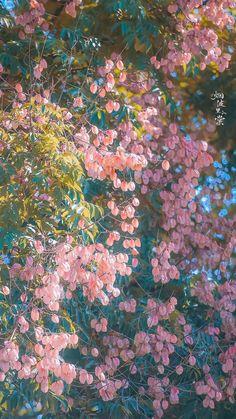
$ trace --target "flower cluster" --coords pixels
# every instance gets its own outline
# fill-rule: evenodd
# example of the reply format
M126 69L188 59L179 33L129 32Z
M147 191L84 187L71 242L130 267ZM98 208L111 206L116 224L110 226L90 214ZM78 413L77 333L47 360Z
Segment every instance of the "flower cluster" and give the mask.
M222 197L216 197L215 192L199 185L214 161L206 142L191 134L190 140L181 130L181 123L170 119L166 105L158 93L152 91L153 80L144 81L141 75L126 72L120 57L115 54L96 72L93 80L89 79L86 92L106 117L108 127L103 129L90 122L86 104L87 97L76 96L71 109L63 109L50 103L50 92L44 91L33 96L35 111L40 109L33 121L44 128L55 119L59 111L64 123L63 129L56 119L56 128L62 134L53 141L49 133L45 141L39 128L34 130L36 140L31 138L24 153L32 152L32 146L36 146L37 158L35 168L26 159L26 166L11 175L26 203L32 197L35 218L23 219L29 209L19 205L21 216L29 231L34 230L30 241L21 245L26 254L9 262L9 282L5 281L1 287L1 298L10 304L15 297L13 287L17 293L17 300L10 312L13 329L0 349L0 381L4 381L8 371L15 369L18 379L35 380L43 393L53 392L58 396L70 391L69 386L78 379L78 386L86 386L86 391L97 391L103 401L110 401L132 391L137 376L139 396L151 398L156 418L161 418L170 406L178 404L183 392L181 383L190 382L191 391L204 396L203 407L215 408L216 403L226 399L233 403L236 385L235 372L236 347L232 342L236 335L235 313L236 282L229 278L232 268L236 241L235 234L235 218L220 220L204 207L203 200L207 195L215 207L223 202ZM182 64L204 47L207 51L218 47L212 31L202 29L198 35L186 34L182 52L176 58L173 44L167 63L161 62L160 66L172 72L171 61ZM25 143L32 119L25 103L26 94L18 83L14 89L17 95L14 105L15 118L5 117L2 127L9 137L17 129ZM87 196L94 194L91 202L101 199L105 208L98 215L91 216L88 203L80 192L86 182ZM79 359L78 366L64 361L62 356L70 346L76 346ZM34 69L34 76L38 81L47 64L43 58ZM124 105L132 110L132 116L120 121L116 117ZM3 145L4 164L7 164L8 152L16 141L15 136L9 146ZM70 2L66 7L68 13L74 17L76 2ZM196 369L204 372L204 378L196 382L193 373ZM198 7L198 1L191 2L191 7L181 1L182 10ZM103 189L99 197L89 189L90 185ZM118 328L121 321L126 322L127 336ZM194 312L200 308L204 318L199 328L199 317ZM41 170L42 162L51 152L53 157ZM37 229L38 213L42 208L42 222ZM122 91L128 87L131 93L124 99ZM57 210L57 206L63 206L64 219ZM218 378L216 363L225 381ZM227 17L217 14L218 24ZM206 358L208 363L201 368L201 358ZM214 16L206 7L205 16ZM64 187L66 194L57 199ZM217 275L218 282L212 280L211 275ZM207 345L202 344L202 336L207 340ZM217 345L211 354L211 344ZM70 163L73 170L67 175ZM52 235L51 225L56 226ZM82 165L86 173L82 177ZM72 222L68 215L72 211ZM58 230L62 237L58 240Z
M227 27L227 29L233 29L235 25L234 17L229 12L230 8L235 7L235 2L222 0L217 2L210 0L204 3L201 0L197 1L191 1L179 0L168 6L168 11L173 17L176 23L176 30L178 35L175 40L169 41L168 46L169 51L166 56L158 60L155 55L151 58L151 62L157 70L160 67L165 74L174 72L177 67L187 65L193 57L198 59L200 69L204 70L213 63L217 66L219 72L225 71L229 66L231 55L223 50L221 44L217 28L218 26L222 30ZM204 22L207 20L212 23L213 28L205 26Z

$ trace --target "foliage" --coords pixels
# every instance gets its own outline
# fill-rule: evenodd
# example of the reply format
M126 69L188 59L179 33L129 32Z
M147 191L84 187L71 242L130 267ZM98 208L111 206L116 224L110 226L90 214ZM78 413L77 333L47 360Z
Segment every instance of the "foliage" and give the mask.
M232 418L235 408L236 369L235 284L235 180L234 153L218 152L212 146L222 131L217 129L212 110L205 112L205 106L212 102L210 96L225 80L227 104L233 101L234 70L233 53L227 46L234 38L235 1L178 1L174 4L163 1L104 1L39 2L34 0L11 5L3 4L1 16L2 34L0 75L2 82L0 125L0 232L1 270L0 315L1 330L0 361L0 401L1 417L34 417L39 413L43 418L134 417Z

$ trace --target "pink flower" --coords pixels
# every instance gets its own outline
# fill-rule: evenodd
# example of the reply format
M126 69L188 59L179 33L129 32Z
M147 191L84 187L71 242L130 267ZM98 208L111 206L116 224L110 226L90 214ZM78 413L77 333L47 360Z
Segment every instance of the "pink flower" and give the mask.
M194 366L196 363L196 358L194 356L190 356L189 359L189 365Z
M23 91L22 87L20 83L17 83L15 87L15 88L17 92L18 93L22 93Z
M2 289L3 294L6 296L10 294L10 290L7 286L3 286Z
M78 336L75 334L74 334L70 336L70 344L75 345L77 345L78 341Z
M65 10L66 13L72 17L75 18L77 14L76 12L75 3L76 2L72 1L70 3L66 5Z
M109 100L106 105L105 107L108 113L112 113L114 109L114 106L113 101Z
M41 241L40 240L36 240L34 243L35 248L38 253L41 254L44 252L44 248Z
M5 380L5 376L4 372L0 372L0 382L3 382Z
M178 9L178 5L176 4L172 4L168 6L168 12L172 14L176 13L176 12Z
M117 68L121 71L124 69L124 65L122 61L120 60L118 60L116 64Z
M98 88L97 84L96 83L92 83L90 87L90 92L94 94L97 92Z
M73 104L74 107L83 107L83 102L81 97L78 97L74 99Z
M97 357L99 354L99 352L97 348L92 348L91 353L93 357Z
M34 307L31 311L31 319L34 321L38 321L39 319L39 310L35 308Z
M63 393L64 387L63 381L61 380L58 381L53 383L52 383L51 387L51 391L58 395L59 396Z
M178 365L176 368L176 372L179 376L180 375L183 373L183 369L182 365Z
M163 170L168 171L170 167L169 161L165 160L163 160L162 165Z
M53 322L57 324L58 324L60 320L58 316L55 314L54 313L51 317L52 322Z

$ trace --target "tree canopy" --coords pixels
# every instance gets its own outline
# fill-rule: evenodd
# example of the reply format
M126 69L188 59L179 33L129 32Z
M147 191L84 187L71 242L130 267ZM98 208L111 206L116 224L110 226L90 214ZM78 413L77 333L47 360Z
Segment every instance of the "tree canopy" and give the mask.
M235 0L149 0L79 0L65 1L37 0L13 2L5 0L1 2L0 77L1 81L0 146L0 416L8 418L23 417L54 418L179 418L188 419L233 418L235 411L236 365L235 280L236 218L235 172Z

